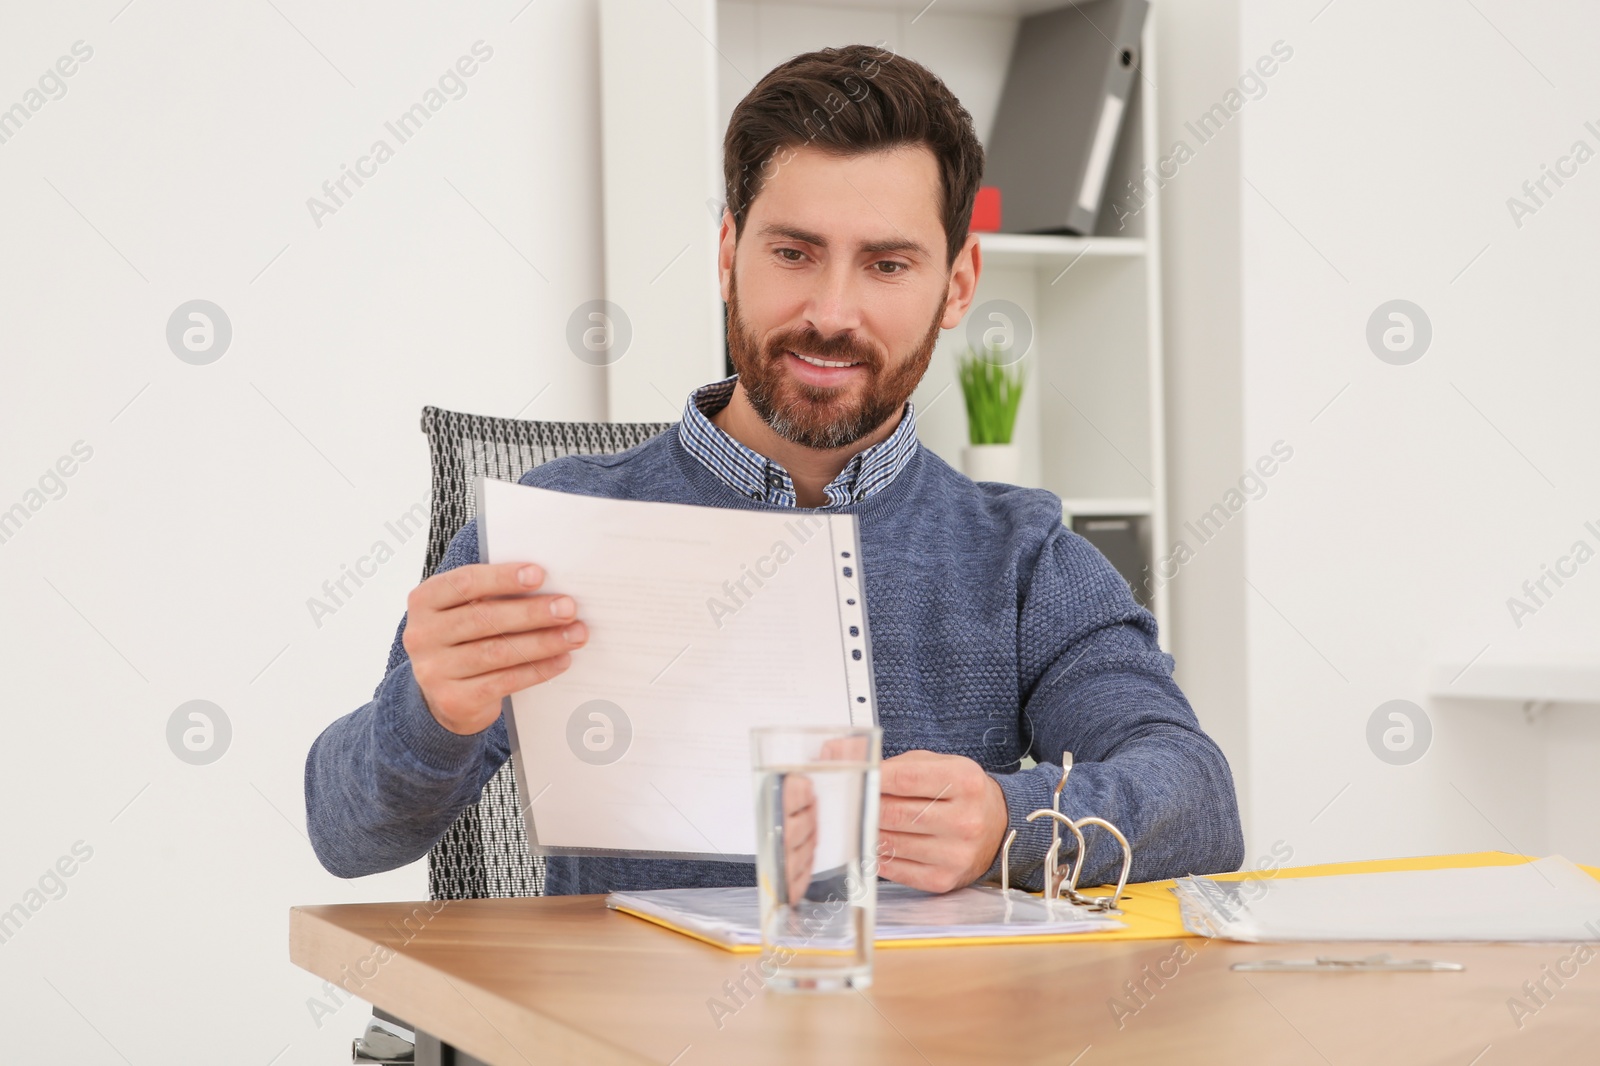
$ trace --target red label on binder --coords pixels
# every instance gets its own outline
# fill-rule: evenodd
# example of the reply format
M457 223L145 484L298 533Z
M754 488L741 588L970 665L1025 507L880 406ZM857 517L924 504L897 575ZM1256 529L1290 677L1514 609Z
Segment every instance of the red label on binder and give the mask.
M970 230L978 232L999 232L1001 223L1001 189L997 186L980 186L976 195Z

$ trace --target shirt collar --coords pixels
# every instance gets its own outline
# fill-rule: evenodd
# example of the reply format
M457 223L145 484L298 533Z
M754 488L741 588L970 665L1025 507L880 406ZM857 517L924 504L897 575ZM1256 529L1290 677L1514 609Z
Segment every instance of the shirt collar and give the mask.
M680 437L686 450L726 484L744 496L787 507L797 507L795 489L789 472L783 467L733 438L709 419L730 401L738 374L694 389L685 405ZM888 438L854 455L824 490L829 507L864 500L888 486L912 458L918 443L915 428L914 404L907 399L900 422Z

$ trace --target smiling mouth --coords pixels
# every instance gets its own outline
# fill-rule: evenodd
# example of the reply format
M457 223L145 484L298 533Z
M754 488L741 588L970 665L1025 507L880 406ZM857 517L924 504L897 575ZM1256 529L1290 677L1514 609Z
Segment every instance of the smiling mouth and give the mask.
M850 367L863 365L863 361L849 361L827 360L789 350L786 354L793 355L799 360L813 366L828 369L845 369Z

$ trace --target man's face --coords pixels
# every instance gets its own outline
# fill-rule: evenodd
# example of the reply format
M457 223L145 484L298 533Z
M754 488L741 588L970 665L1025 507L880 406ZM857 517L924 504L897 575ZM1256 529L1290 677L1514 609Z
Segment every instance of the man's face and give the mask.
M722 260L730 358L745 392L758 415L781 437L807 447L832 450L857 442L899 411L926 371L940 330L958 324L971 293L951 305L951 280L945 266L946 237L938 210L940 187L936 159L926 145L856 156L836 156L811 147L779 150L768 168L770 175L751 206L735 257L731 216L724 216ZM850 366L825 368L808 363L802 356Z

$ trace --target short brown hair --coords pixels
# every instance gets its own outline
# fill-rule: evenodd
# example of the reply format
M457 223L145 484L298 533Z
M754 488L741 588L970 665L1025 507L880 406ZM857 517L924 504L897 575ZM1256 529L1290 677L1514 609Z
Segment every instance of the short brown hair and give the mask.
M947 268L951 266L968 236L975 197L984 169L984 152L974 133L971 116L941 80L922 65L884 49L866 45L852 45L801 54L774 68L742 99L733 112L724 140L724 171L728 210L732 213L737 241L753 202L779 151L808 145L844 156L921 144L933 150L941 177L940 213L947 241Z

